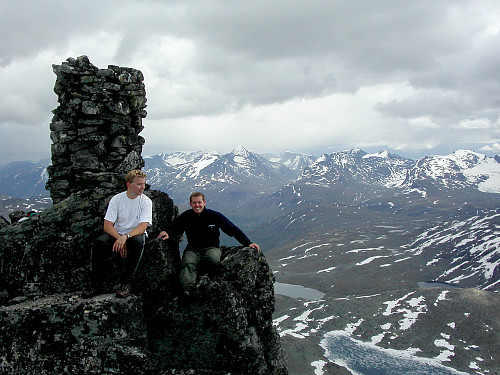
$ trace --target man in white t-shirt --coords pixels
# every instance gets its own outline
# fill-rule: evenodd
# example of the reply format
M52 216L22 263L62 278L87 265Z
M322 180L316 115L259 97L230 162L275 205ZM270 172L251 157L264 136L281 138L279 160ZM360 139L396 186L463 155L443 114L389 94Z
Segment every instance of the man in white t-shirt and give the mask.
M96 239L91 257L92 272L91 277L91 287L82 293L83 297L87 298L103 293L102 287L105 276L105 260L112 253L120 254L124 261L124 266L120 282L120 287L116 293L117 297L124 298L130 295L130 286L132 278L138 266L142 256L146 234L147 227L152 224L152 202L150 198L143 194L147 176L140 170L132 170L126 176L127 190L112 197L108 205L103 228L105 233Z

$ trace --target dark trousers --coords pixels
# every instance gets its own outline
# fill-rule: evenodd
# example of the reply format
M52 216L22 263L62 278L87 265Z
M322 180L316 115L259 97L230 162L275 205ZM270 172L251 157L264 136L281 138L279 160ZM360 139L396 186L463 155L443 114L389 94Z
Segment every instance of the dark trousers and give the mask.
M220 248L210 247L209 248L199 249L185 249L182 259L182 263L179 278L180 285L184 289L193 287L196 284L198 267L208 271L215 268L219 264L221 256Z
M121 258L119 253L113 252L112 248L116 240L111 236L106 233L97 238L95 241L91 256L92 278L92 282L96 284L101 284L104 282L106 275L106 261L109 256L113 254ZM127 255L123 263L123 268L120 283L123 284L130 284L132 277L136 271L143 254L145 240L146 234L135 236L128 239L126 243L127 249Z

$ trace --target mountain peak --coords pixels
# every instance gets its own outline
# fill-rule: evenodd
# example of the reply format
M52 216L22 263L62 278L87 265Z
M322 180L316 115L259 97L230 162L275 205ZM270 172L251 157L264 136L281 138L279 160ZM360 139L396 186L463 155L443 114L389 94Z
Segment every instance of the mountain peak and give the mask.
M368 158L373 157L381 158L385 159L390 157L390 155L389 151L385 150L382 150L377 153L370 154L366 154L362 157L364 158Z
M353 155L360 154L364 155L367 153L361 149L356 147L346 151L346 153L351 154L355 154Z
M230 153L236 156L245 156L245 157L249 155L250 153L246 148L242 146L239 146Z
M486 155L475 152L471 150L466 150L460 149L462 150L456 150L451 156L457 160L464 162L471 162L471 161L475 163L481 160L485 160L487 158Z

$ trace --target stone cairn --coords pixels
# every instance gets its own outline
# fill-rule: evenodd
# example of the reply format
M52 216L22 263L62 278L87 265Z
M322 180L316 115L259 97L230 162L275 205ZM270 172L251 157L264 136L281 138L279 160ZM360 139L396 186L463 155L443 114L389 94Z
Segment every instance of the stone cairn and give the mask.
M57 77L54 90L58 97L59 106L53 111L54 116L50 125L52 145L52 165L48 167L49 178L46 186L55 205L75 192L92 187L98 187L110 190L123 189L123 176L132 169L140 169L145 165L141 155L144 138L138 135L143 129L142 118L146 117L146 95L142 72L135 69L110 65L105 69L100 69L91 64L86 55L75 58L69 58L60 65L53 65L53 70Z

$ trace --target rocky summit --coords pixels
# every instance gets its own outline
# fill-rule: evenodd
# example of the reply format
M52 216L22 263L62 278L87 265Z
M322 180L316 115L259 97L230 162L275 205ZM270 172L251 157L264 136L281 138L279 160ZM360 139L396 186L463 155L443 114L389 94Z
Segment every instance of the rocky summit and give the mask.
M169 226L179 212L167 193L154 190L144 192L153 200L153 226L148 229L145 253L135 277L131 297L117 299L113 292L121 260L119 256L110 263L105 293L85 300L79 295L88 282L92 240L102 232L102 222L109 199L117 192L123 190L124 172L144 166L141 155L143 139L138 136L145 111L145 91L141 91L141 73L133 69L110 66L103 70L95 67L83 56L53 67L57 77L56 88L60 105L55 111L51 127L53 144L48 186L55 204L39 213L4 226L0 231L1 246L0 255L0 374L288 374L283 358L278 334L272 323L274 308L274 277L264 255L250 248L224 247L222 260L217 272L201 275L197 288L189 298L180 298L176 279L180 263L178 238L164 241L156 238L159 231Z

